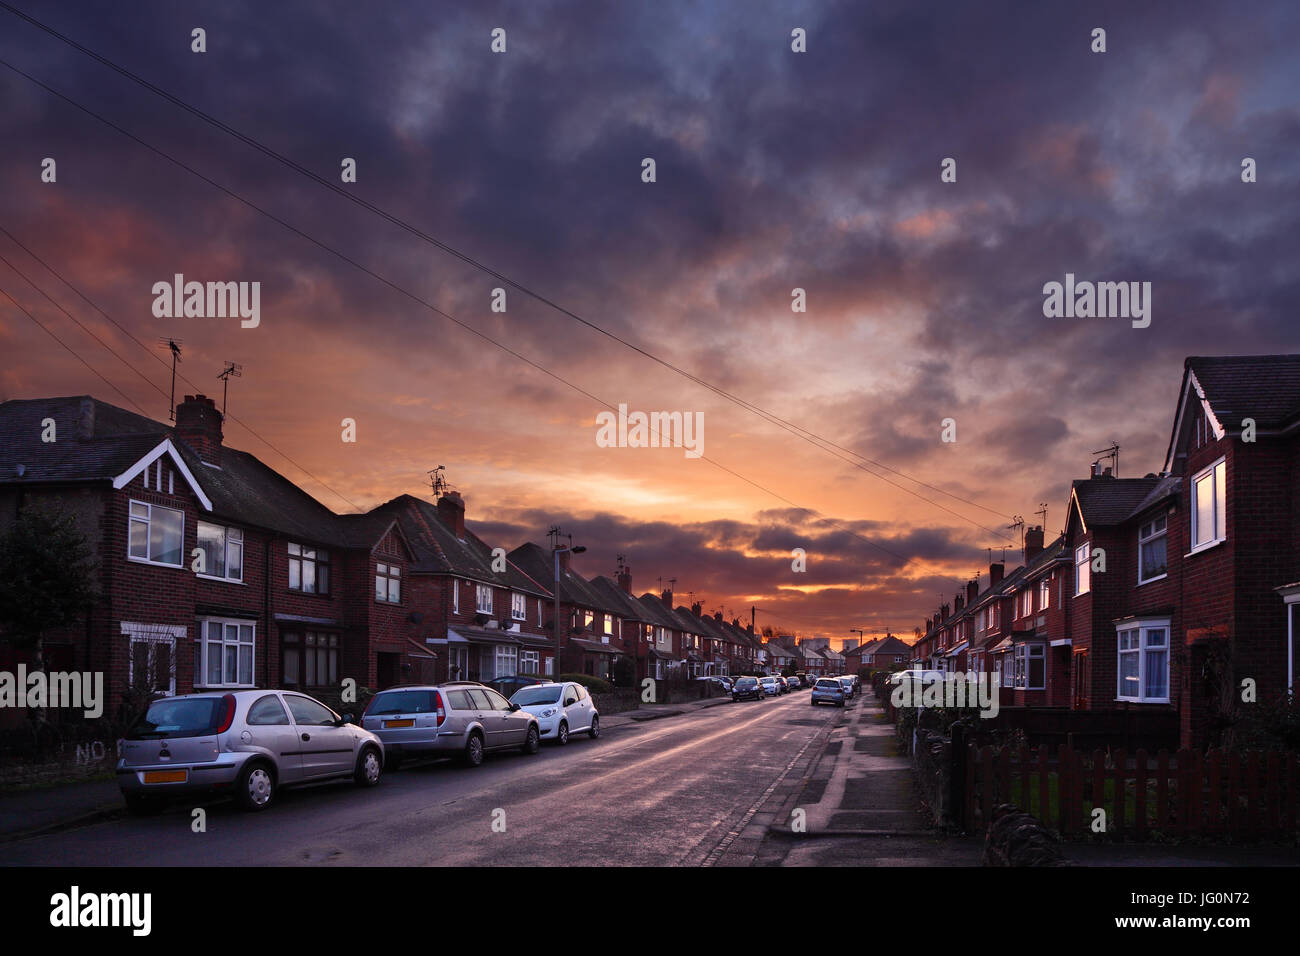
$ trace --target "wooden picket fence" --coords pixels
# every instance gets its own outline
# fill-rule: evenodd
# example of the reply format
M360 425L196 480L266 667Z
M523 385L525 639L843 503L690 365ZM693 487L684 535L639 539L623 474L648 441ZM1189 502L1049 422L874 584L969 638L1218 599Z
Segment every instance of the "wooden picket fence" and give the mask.
M1161 750L1152 755L1142 748L1130 755L1121 749L1086 753L1062 745L1057 748L1000 748L965 746L963 766L952 768L965 779L960 825L972 833L987 828L992 809L1002 803L1014 804L1066 839L1094 836L1094 808L1104 809L1104 834L1111 839L1141 841L1156 833L1170 837L1194 836L1239 841L1266 839L1294 840L1297 836L1297 799L1300 788L1300 767L1295 753L1253 752L1247 754Z

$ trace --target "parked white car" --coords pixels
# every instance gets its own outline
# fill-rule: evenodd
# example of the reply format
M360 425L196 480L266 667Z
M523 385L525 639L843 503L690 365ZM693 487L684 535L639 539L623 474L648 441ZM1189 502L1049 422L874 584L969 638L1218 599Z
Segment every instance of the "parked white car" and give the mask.
M520 688L511 698L511 702L537 717L542 739L555 741L560 745L567 744L572 733L586 732L593 739L599 736L599 714L594 702L586 688L575 682L556 683L552 682Z
M918 680L924 683L944 680L945 675L943 671L932 669L910 668L893 674L889 678L890 684L899 684L906 680Z

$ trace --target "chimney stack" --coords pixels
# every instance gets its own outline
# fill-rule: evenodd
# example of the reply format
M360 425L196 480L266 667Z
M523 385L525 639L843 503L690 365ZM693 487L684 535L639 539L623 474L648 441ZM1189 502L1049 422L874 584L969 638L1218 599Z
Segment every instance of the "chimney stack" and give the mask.
M76 438L83 440L94 438L95 418L95 403L93 398L83 396L80 400L78 417L76 427Z
M629 566L624 565L619 573L617 582L622 591L628 594L632 594L632 583L631 570Z
M460 494L454 491L448 491L437 500L437 509L440 518L453 532L458 539L463 538L465 529L465 504Z
M962 592L958 592L955 596L953 613L957 614L961 612L964 606L964 595Z
M175 431L179 438L189 445L202 461L219 465L223 438L221 413L216 409L214 400L200 394L184 396L184 400L175 409Z
M1000 583L1004 576L1005 566L1002 562L991 563L989 567L990 587L994 587Z
M666 589L661 592L661 599L665 606L672 610L673 607L673 593L670 589Z
M1044 549L1044 534L1042 526L1034 526L1026 529L1024 541L1024 562L1026 566Z
M978 580L975 579L967 583L966 592L967 597L966 600L967 605L973 604L979 592L979 587Z
M701 617L702 605L697 602L691 605L691 613L697 617Z

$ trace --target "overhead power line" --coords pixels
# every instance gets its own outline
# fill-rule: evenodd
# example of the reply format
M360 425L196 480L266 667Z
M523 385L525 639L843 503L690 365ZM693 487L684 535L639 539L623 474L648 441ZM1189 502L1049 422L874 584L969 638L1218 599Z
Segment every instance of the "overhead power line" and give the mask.
M843 461L954 516L1001 537L1006 537L1001 532L979 524L971 519L832 451L839 451L937 493L1002 518L1010 516L917 478L821 436L720 387L659 356L577 313L459 249L333 182L253 137L219 119L8 3L0 0L0 7L104 66L213 127L395 226L544 305L731 402Z

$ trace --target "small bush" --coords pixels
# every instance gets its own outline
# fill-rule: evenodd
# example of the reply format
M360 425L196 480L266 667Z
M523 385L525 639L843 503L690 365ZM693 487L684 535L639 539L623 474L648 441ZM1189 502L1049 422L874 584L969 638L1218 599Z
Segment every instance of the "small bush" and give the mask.
M567 681L582 684L591 694L602 693L608 693L613 689L611 684L606 680L585 674L562 674L556 679L561 682Z

